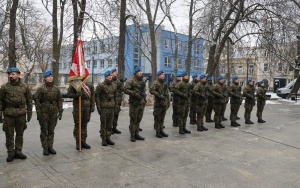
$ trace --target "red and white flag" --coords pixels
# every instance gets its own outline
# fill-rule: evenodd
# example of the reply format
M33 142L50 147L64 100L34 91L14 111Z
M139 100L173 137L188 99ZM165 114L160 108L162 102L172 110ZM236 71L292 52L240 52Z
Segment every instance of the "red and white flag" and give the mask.
M84 58L83 42L82 40L78 40L75 53L73 57L72 67L71 68L69 74L68 80L73 87L78 91L81 90L82 87L87 88L85 84L89 79L90 75L90 74L86 66L85 57Z

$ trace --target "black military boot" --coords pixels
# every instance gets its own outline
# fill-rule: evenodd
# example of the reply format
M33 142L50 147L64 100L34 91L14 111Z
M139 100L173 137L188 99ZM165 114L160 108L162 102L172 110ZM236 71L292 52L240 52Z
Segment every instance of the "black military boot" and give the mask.
M170 135L166 134L162 129L161 132L160 132L163 137L168 137Z
M48 147L43 147L43 155L49 155Z
M172 123L173 127L178 127L178 124L174 123L173 124Z
M198 125L197 127L197 131L201 131L200 132L204 131L201 125Z
M261 119L258 119L258 123L265 123L265 121Z
M236 120L240 120L241 118L240 117L236 117Z
M115 145L115 143L114 142L109 139L111 138L107 138L106 140L108 145Z
M222 116L222 121L227 121L227 118L223 117Z
M49 153L52 154L56 154L56 151L54 150L52 146L51 145L48 149Z
M22 153L15 153L15 158L22 159L23 160L27 158L27 156Z
M185 133L182 127L179 128L179 133L181 134L185 134Z
M235 122L235 123L237 126L241 126L239 123Z
M225 126L221 124L219 125L221 128L225 128Z
M102 146L107 146L108 144L107 143L107 139L103 138L102 139Z
M144 140L146 139L138 134L135 135L136 140Z
M82 148L86 149L90 149L92 147L84 141L83 140L82 145L81 143Z
M232 127L237 127L236 123L232 121L231 124Z
M252 121L248 120L247 121L246 119L245 124L254 124Z
M213 120L209 118L210 119L206 119L206 122L211 123L209 122L214 122L214 120Z
M221 129L221 128L220 124L215 124L215 128L217 129Z
M132 141L130 142L135 142L136 141L135 134L131 134L130 140Z
M190 131L184 127L183 130L185 133L190 134L192 132Z
M197 124L196 123L196 120L192 119L191 121L190 119L190 124L193 125Z
M201 126L204 131L208 131L208 128L204 127L202 124Z
M156 131L156 137L158 138L162 138L164 136L162 136L160 131Z
M113 129L113 133L120 134L121 134L121 130L120 132L115 126Z
M142 131L141 127L140 129L139 127L139 131Z
M8 156L6 160L8 162L12 162L14 159L14 154L8 154Z

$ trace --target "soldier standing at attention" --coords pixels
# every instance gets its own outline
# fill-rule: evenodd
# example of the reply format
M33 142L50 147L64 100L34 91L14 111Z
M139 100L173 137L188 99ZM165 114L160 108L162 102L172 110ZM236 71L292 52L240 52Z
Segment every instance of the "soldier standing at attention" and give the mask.
M215 127L217 129L226 128L221 124L222 120L222 116L221 112L223 104L224 104L224 97L222 93L222 88L224 81L224 77L220 75L220 76L217 77L217 81L218 81L214 86L212 91L213 97L214 95L213 104L213 109L215 113L214 117Z
M192 76L192 80L189 85L190 86L190 90L189 88L191 94L190 97L190 107L189 105L190 109L189 113L190 123L191 125L195 125L196 123L196 115L197 117L196 110L196 97L193 91L194 86L198 83L199 79L198 81L198 76L197 74L193 74Z
M173 124L174 127L178 127L179 126L178 123L178 116L179 118L178 111L178 102L179 96L177 96L174 92L174 89L176 85L177 84L181 81L182 77L181 78L181 73L177 73L176 75L176 79L171 85L169 88L170 92L172 92L173 94L172 104L173 112L172 116Z
M102 139L102 145L104 146L111 145L115 145L115 144L110 138L112 131L114 113L117 100L117 87L112 81L112 77L111 72L110 70L106 70L104 74L105 80L101 83L98 84L96 88L95 97L97 109L100 116L101 125L100 132L100 136Z
M260 80L262 81L258 82L258 88L256 93L257 101L257 112L258 122L261 123L265 123L266 121L262 119L262 114L266 101L266 91L264 85L264 80Z
M228 119L224 117L226 116L224 115L226 110L227 104L229 101L229 93L228 86L226 84L227 80L226 82L226 79L224 79L224 82L222 86L222 94L224 97L224 102L222 106L221 113L222 117L222 121L226 121Z
M154 81L150 89L150 93L155 96L154 111L153 110L154 120L154 128L156 131L156 137L160 138L164 137L168 137L168 134L167 134L163 131L164 127L164 121L167 109L169 108L170 104L169 97L169 93L167 85L165 82L165 75L163 71L159 71L157 74L158 78L156 81Z
M207 78L206 74L201 74L200 76L200 80L193 89L195 94L197 98L196 103L197 121L197 131L206 131L208 130L204 125L203 119L206 112L208 102L207 97L206 76Z
M255 94L254 83L254 82L251 77L247 80L247 84L243 90L243 96L246 97L245 102L244 108L245 106L245 111L244 116L246 125L247 124L253 124L253 123L250 119L252 110L255 105L255 97L254 92Z
M182 77L182 81L175 85L175 87L173 91L174 93L175 94L179 96L178 101L178 116L179 133L181 134L190 133L192 132L187 129L186 128L186 123L189 110L189 99L190 91L188 75L186 71L184 71L181 73Z
M231 111L230 114L231 126L234 127L240 126L240 124L236 122L237 119L237 115L241 104L243 99L240 92L239 80L238 76L233 76L232 79L232 84L230 88L229 87L231 99L230 100L230 107Z
M53 83L53 75L51 70L44 72L44 84L38 88L34 96L35 103L37 116L41 129L40 139L43 149L43 154L46 155L52 154L56 154L56 152L53 148L54 138L54 131L57 123L57 119L61 120L63 111L62 104L62 98L61 94L59 90Z
M117 99L114 114L114 118L113 123L112 132L118 134L122 134L120 133L122 132L117 129L118 121L119 114L121 110L121 105L123 98L123 82L119 79L118 78L118 73L116 68L114 68L111 70L112 80L115 85L116 85L117 91Z
M146 81L143 80L142 72L140 67L136 67L134 70L134 77L126 83L124 89L124 93L129 95L129 108L130 124L129 128L131 136L130 141L134 142L137 140L143 140L146 139L139 135L140 127L140 123L143 117L144 110L146 103L146 92L145 94L146 86Z
M86 143L87 133L87 125L90 120L91 114L95 109L95 96L94 87L92 83L87 83L82 86L80 91L77 91L74 87L70 85L68 89L67 96L71 98L73 98L73 112L74 126L73 135L76 141L76 149L79 150L79 96L81 96L81 144L82 148L89 149L92 147Z
M206 83L207 87L208 103L205 116L206 118L206 122L211 123L209 122L214 122L211 118L211 116L213 108L213 102L214 96L212 94L213 85L212 81L212 77L208 77L210 78L207 78L207 85Z
M28 157L22 153L23 141L23 135L24 131L27 127L26 122L26 113L27 115L27 122L31 121L32 113L32 97L31 92L29 88L26 84L22 83L20 77L20 71L17 67L12 67L7 70L9 77L9 81L1 86L0 107L0 111L3 111L4 117L3 131L5 132L6 138L6 146L8 155L7 162L13 162L14 158L25 159ZM15 132L17 134L14 141L14 136Z

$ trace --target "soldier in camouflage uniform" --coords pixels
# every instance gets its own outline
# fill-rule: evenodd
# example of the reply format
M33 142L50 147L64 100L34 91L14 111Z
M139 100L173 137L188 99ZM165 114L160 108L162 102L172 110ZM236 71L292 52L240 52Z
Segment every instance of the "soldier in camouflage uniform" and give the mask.
M124 79L119 79L118 77L118 73L116 68L113 68L111 71L112 76L112 80L115 85L116 85L117 89L117 99L115 108L114 115L113 125L112 132L118 134L122 134L120 133L122 132L117 129L118 121L119 114L121 110L121 104L123 100L123 93Z
M178 110L178 102L179 96L178 96L174 93L174 89L177 83L178 84L181 80L182 78L181 73L177 73L176 76L176 81L175 79L169 88L169 91L172 92L173 96L172 103L173 114L172 115L173 126L176 127L178 127L178 119L179 115Z
M230 114L231 126L235 127L240 126L240 124L236 122L237 118L237 115L241 104L243 99L241 95L241 88L239 85L239 80L238 76L233 76L232 79L232 84L229 89L231 98L230 101L230 107L231 111Z
M100 132L100 136L102 139L102 145L104 146L111 145L115 145L115 143L110 139L112 132L113 122L115 120L111 117L114 117L114 113L116 104L118 100L117 97L117 87L112 81L112 77L111 72L112 71L108 70L104 73L105 80L101 83L98 84L96 88L95 97L97 109L100 116L101 125Z
M150 89L150 93L155 96L154 111L153 110L154 122L154 128L156 131L156 137L160 138L164 137L168 137L168 134L167 134L163 131L164 127L164 121L167 109L169 108L170 104L168 87L164 80L165 79L165 75L163 71L159 71L157 74L158 78L156 81L154 81Z
M191 91L190 100L190 104L189 108L190 108L189 112L190 124L194 125L195 123L196 125L196 115L197 117L196 108L196 97L193 91L194 86L198 83L199 79L198 81L198 76L197 74L193 74L192 77L193 80L192 80L189 85L190 87L189 91L190 90Z
M213 108L213 103L214 95L213 97L212 92L213 86L212 77L208 77L210 78L207 78L207 91L208 91L207 93L208 103L205 116L206 118L206 122L211 123L209 122L214 122L211 118L211 116Z
M224 102L221 109L222 121L226 121L228 119L226 118L225 117L225 113L227 105L227 104L229 101L229 92L228 87L226 83L226 79L224 79L224 82L222 86L222 94L224 97Z
M23 141L23 135L24 131L27 127L26 122L26 113L27 115L27 122L31 121L32 113L32 97L31 92L29 88L26 84L22 83L20 79L20 71L17 67L13 67L6 70L9 75L9 81L1 86L0 107L0 111L3 111L4 117L3 131L5 132L6 138L6 146L8 155L7 162L10 162L14 160L14 158L25 159L28 157L22 153ZM15 132L17 134L14 141L14 136Z
M197 131L206 131L208 130L204 125L203 119L206 112L208 102L207 97L206 76L207 78L206 74L201 74L199 78L200 78L200 80L193 89L196 96L196 103L197 121Z
M86 83L81 87L80 91L77 91L74 87L70 85L69 89L68 87L67 97L72 98L73 98L73 112L74 126L73 135L76 141L76 149L78 150L82 148L79 148L79 96L81 96L81 147L86 149L90 149L92 147L86 143L87 133L87 125L90 120L91 114L95 109L95 96L94 87L92 83Z
M190 91L188 75L186 71L184 71L181 73L182 77L182 81L175 85L175 87L173 91L178 97L179 95L178 102L178 112L179 118L178 116L179 133L181 134L190 133L192 132L187 129L186 128L186 123L189 110L189 101Z
M43 149L43 154L46 155L52 154L56 154L56 152L53 148L54 138L54 131L57 123L57 119L61 120L63 111L62 104L62 98L61 94L59 90L53 83L53 78L52 71L46 71L44 74L44 79L45 83L38 88L34 96L35 103L37 116L41 129L40 139Z
M260 80L262 81L258 82L258 88L256 93L257 101L257 112L258 122L261 123L265 123L266 121L262 119L262 114L266 101L266 92L264 82L264 80Z
M224 77L220 75L220 76L217 77L217 81L218 81L214 86L212 91L213 97L214 95L213 104L213 109L215 113L214 117L215 127L217 129L226 128L221 124L222 120L222 115L221 113L222 107L224 103L224 97L222 93L222 88L224 81Z
M146 103L146 95L145 90L146 92L146 82L143 78L141 68L137 66L134 70L134 77L126 83L124 89L124 93L129 95L129 108L130 124L129 128L131 136L130 141L134 142L137 140L143 140L146 139L139 135L140 127L140 123L143 117L144 110Z
M255 105L255 93L254 82L251 77L247 80L247 84L243 90L243 96L246 97L245 102L245 106L244 104L245 110L244 116L245 120L245 123L248 124L253 124L253 123L250 119L252 110Z

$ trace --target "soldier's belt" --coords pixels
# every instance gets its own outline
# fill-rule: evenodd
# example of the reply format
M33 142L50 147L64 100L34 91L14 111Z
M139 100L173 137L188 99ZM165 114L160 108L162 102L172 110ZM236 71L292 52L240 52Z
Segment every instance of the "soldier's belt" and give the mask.
M25 108L25 105L23 104L11 104L6 106L8 108Z

